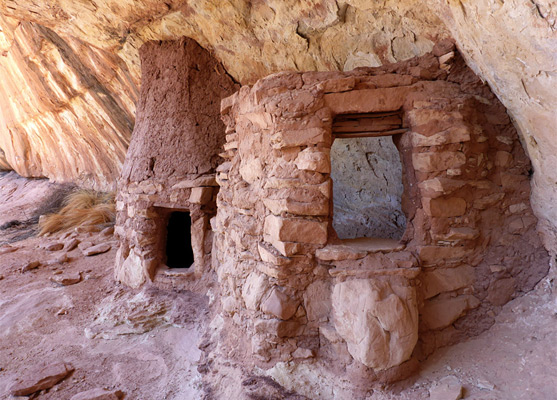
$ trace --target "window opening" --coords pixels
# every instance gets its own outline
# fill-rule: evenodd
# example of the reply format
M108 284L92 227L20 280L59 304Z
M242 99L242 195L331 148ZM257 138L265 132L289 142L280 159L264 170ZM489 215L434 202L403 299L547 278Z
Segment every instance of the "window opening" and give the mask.
M400 240L406 228L406 217L402 210L401 199L404 190L402 180L402 166L399 153L392 139L392 135L408 131L402 125L402 113L398 111L387 113L352 114L337 116L333 123L333 134L335 138L331 150L334 212L333 213L333 226L340 239L369 238L380 238Z

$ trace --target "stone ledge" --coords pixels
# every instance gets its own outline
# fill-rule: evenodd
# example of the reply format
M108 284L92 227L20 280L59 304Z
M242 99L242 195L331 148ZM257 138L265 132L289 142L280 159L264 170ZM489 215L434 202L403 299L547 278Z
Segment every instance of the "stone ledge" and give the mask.
M354 239L346 239L342 240L342 244L330 244L323 248L316 251L316 258L322 261L331 261L354 260L362 259L369 254L379 252L385 253L404 250L405 245L396 240L380 238L356 238Z
M329 270L330 275L335 278L346 278L350 277L362 279L367 279L372 278L379 275L386 276L400 276L409 279L413 279L417 277L420 273L420 268L407 268L385 269L378 269L374 270L364 269L348 269L334 268Z

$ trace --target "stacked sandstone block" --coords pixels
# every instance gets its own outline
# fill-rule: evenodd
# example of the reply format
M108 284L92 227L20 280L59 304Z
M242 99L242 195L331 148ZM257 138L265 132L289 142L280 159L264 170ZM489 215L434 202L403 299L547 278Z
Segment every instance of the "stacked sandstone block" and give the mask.
M546 273L547 256L535 231L535 221L529 203L528 162L515 131L498 100L470 72L452 51L436 48L436 53L398 65L347 72L280 73L270 76L222 101L221 110L227 130L223 164L217 170L217 181L221 187L217 199L218 214L211 224L216 235L213 264L220 284L222 312L229 337L239 334L251 340L234 343L265 365L320 356L363 365L370 373L393 368L428 353L435 347L476 332L476 325L488 323L500 306L521 290L527 290ZM332 228L330 149L333 139L332 126L335 115L392 111L403 110L406 132L393 138L401 154L405 192L402 205L408 219L406 234L397 246L372 250L353 249L339 242Z

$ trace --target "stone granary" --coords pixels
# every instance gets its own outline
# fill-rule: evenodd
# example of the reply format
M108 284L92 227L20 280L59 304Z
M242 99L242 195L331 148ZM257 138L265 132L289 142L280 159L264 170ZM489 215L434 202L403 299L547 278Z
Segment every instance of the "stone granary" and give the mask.
M347 72L285 72L269 76L223 100L221 111L227 126L226 161L218 167L217 217L213 219L215 268L220 286L222 313L230 347L235 354L253 354L252 362L265 368L281 362L317 358L340 376L370 380L399 378L433 350L483 330L501 306L522 291L528 291L547 271L548 254L541 244L529 200L531 167L504 107L466 65L450 43L441 43L429 54L406 62L377 68L362 68ZM331 174L336 163L331 148L341 141L380 136L392 137L402 172L399 182L391 182L386 187L401 186L402 233L393 232L387 221L384 231L375 226L371 234L348 238L335 231L336 200L347 196L334 188L359 190L334 179L351 179L349 170ZM357 145L350 144L347 158L358 158ZM395 170L396 166L385 162L384 169ZM235 338L251 337L249 344ZM381 176L391 178L397 175L387 172Z
M116 278L134 287L151 280L159 267L166 264L172 267L188 268L193 264L192 272L199 274L210 264L211 234L208 223L210 217L215 215L215 198L216 192L215 169L219 162L219 154L225 141L225 128L219 117L220 98L231 94L238 88L216 60L193 40L185 38L179 41L151 42L141 47L142 79L140 99L137 109L137 120L119 183L117 203L117 225L115 231L120 243L116 264Z
M344 72L276 73L230 95L237 88L218 63L191 40L167 43L148 43L142 50L143 81L137 121L119 185L117 228L120 245L116 263L116 279L134 288L152 280L158 267L169 263L169 245L174 212L189 212L191 219L176 220L177 227L192 233L182 237L178 253L183 255L192 248L197 278L216 274L219 298L214 304L223 322L221 350L247 365L272 366L278 362L315 360L364 386L373 381L400 379L436 348L462 339L485 329L501 307L519 292L529 290L548 272L548 254L541 244L529 200L531 167L504 107L484 84L468 69L450 41L441 43L424 56L401 63ZM220 111L226 127L218 120L217 109L221 97Z

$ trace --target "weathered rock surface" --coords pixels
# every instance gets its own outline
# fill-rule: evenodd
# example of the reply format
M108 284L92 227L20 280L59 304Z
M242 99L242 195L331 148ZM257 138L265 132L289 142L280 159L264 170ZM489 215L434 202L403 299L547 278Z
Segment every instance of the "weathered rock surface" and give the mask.
M0 105L0 145L9 168L24 176L33 177L46 177L59 182L75 182L100 189L110 189L117 177L134 124L135 102L137 98L137 85L124 62L115 54L90 46L78 39L67 37L63 39L50 29L30 22L22 22L0 15Z
M86 256L91 256L104 253L110 250L111 248L111 244L107 243L103 243L95 245L86 248L82 250L82 253Z
M402 168L399 155L391 137L379 137L377 138L362 138L336 139L331 148L331 158L332 168L331 177L334 181L333 190L334 209L333 220L333 226L341 239L361 237L378 237L400 239L406 227L406 218L401 208L401 197L403 192L402 175Z
M354 358L369 367L379 370L386 369L400 364L410 357L418 338L418 314L416 296L413 288L400 285L394 288L387 282L368 280L352 280L336 284L333 289L332 301L335 318L335 328L348 345L348 350Z
M462 386L458 378L454 376L448 376L443 378L436 384L430 389L430 400L458 400L462 398Z
M111 391L100 388L97 388L82 392L72 396L70 400L118 400L124 398L124 392L117 390L113 390Z
M29 372L26 376L20 377L16 383L10 387L10 393L14 396L27 396L41 390L48 389L52 387L67 377L74 369L70 364L62 363L57 363L48 365L38 370Z

